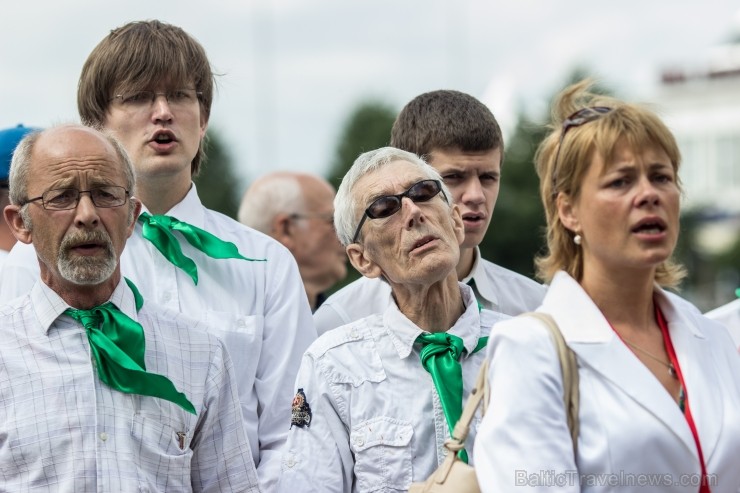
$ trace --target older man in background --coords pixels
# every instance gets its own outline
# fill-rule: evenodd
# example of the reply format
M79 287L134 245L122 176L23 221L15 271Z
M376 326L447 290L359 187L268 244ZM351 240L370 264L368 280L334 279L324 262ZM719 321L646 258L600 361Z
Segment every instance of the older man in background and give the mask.
M314 311L325 299L324 292L346 276L346 255L336 236L333 225L333 202L335 194L334 188L325 179L311 174L291 172L276 172L259 177L244 193L237 218L241 223L266 234L283 244L293 255L296 260L310 306Z
M10 173L10 203L4 210L5 218L20 243L32 244L41 272L30 292L0 308L0 490L5 491L255 491L259 491L256 473L242 419L232 362L221 341L197 328L199 322L150 303L120 271L119 258L132 232L142 204L134 197L134 172L124 149L114 140L88 127L67 125L28 135L17 148Z

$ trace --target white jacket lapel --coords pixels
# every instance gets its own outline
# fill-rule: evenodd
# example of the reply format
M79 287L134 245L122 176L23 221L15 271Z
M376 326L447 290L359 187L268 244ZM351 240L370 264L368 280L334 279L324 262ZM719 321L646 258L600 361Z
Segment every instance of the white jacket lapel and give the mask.
M709 461L719 439L723 420L723 407L721 401L721 378L716 367L710 345L698 327L701 322L699 314L693 316L679 309L663 291L657 290L656 298L666 320L684 381L693 419L698 431L705 461Z
M579 367L587 366L617 386L625 395L650 412L656 419L677 436L692 453L697 457L694 439L684 417L676 403L654 376L616 335L603 315L577 282L565 273L559 273L553 280L552 285L558 284L558 289L550 289L543 302L542 310L551 314L560 328L567 343L577 355ZM582 387L581 392L589 390Z

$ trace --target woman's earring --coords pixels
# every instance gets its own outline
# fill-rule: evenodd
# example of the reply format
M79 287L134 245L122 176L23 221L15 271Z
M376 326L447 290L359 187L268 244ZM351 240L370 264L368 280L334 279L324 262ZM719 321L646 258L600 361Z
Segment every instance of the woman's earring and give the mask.
M582 242L582 238L580 234L575 234L573 238L573 242L577 245L580 246Z

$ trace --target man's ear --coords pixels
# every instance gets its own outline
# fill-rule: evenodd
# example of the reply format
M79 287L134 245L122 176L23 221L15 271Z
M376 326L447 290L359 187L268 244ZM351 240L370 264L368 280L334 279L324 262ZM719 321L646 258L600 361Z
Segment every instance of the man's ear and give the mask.
M15 236L17 240L23 243L28 244L32 243L32 230L26 227L21 216L20 209L21 211L21 206L15 205L7 205L3 212L5 220L14 236Z
M280 213L275 215L272 221L269 235L278 241L292 251L295 246L295 238L293 234L293 229L291 223L292 221L290 215L285 213Z
M461 215L459 206L457 204L453 204L451 211L452 218L453 222L453 228L458 241L458 245L462 245L464 241L465 237L464 224Z
M126 238L130 238L133 232L138 218L141 211L142 205L141 201L134 197L130 197L130 201L134 204L133 209L132 219L131 223L128 228Z
M372 278L376 278L382 276L382 269L367 255L367 251L365 247L357 243L351 243L346 248L346 252L350 262L357 271L365 277Z
M575 233L580 232L580 223L578 217L578 207L573 202L572 198L568 195L562 192L559 192L556 201L556 205L559 218L561 222L565 227L567 229Z

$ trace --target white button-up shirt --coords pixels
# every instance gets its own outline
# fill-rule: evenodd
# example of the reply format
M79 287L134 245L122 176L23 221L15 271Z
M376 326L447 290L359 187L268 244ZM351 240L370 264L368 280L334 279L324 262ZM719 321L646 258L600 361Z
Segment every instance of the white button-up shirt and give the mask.
M279 493L321 492L407 491L411 482L424 480L444 460L445 450L443 444L449 433L442 406L430 375L420 362L420 345L414 341L424 332L407 318L392 303L383 314L377 314L328 332L320 337L305 353L296 383L296 389L302 389L312 414L308 427L292 426L283 456ZM492 323L507 316L485 310L479 313L471 288L460 283L466 310L448 332L462 338L466 350L461 357L464 401L474 387L485 350L473 353L480 337L487 336ZM479 417L475 417L465 447L471 457Z
M526 277L481 258L479 250L476 246L474 263L470 275L461 282L468 283L473 280L475 296L483 308L512 316L536 309L541 303L546 291L544 286ZM330 296L314 313L314 321L319 334L376 313L383 313L392 302L390 285L378 278L371 279L363 277L351 283Z
M197 286L186 273L172 264L147 240L143 238L141 225L137 223L134 233L128 240L121 259L122 274L134 282L146 299L202 321L201 326L223 339L234 363L245 425L263 489L268 491L274 487L279 471L279 452L285 440L289 426L292 388L303 352L316 337L309 306L295 260L287 249L278 242L202 205L193 184L186 197L166 214L210 232L225 241L233 242L244 257L267 260L263 262L253 262L240 259L213 259L193 247L177 233L183 252L197 263L199 280ZM39 275L38 262L32 245L16 244L8 257L0 284L0 299L7 300L27 292Z
M100 382L91 354L86 331L81 324L63 313L69 306L45 284L38 282L30 293L0 308L0 491L91 492L258 491L257 478L247 438L243 428L232 363L221 342L216 338L192 327L197 322L180 314L145 303L137 315L132 291L121 281L109 301L144 327L146 370L168 377L196 408L197 417L165 399L122 393Z

